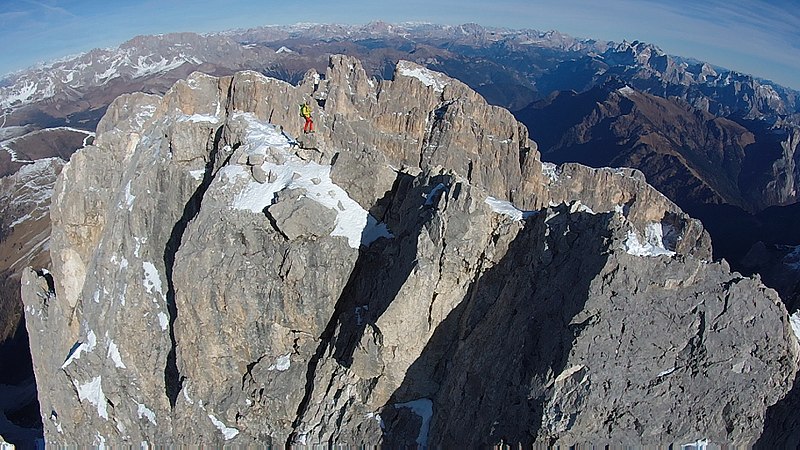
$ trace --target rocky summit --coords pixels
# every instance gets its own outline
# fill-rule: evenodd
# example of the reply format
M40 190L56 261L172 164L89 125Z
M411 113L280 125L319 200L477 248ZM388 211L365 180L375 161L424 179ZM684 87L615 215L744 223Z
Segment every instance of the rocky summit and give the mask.
M117 98L99 123L95 142L74 154L58 176L52 199L51 271L25 271L22 290L47 444L241 445L383 444L388 446L459 447L505 443L649 445L699 441L746 446L760 438L767 408L783 398L795 379L800 351L785 309L775 292L711 259L711 241L700 224L647 184L640 171L542 163L535 143L508 111L491 105L463 83L404 60L396 66L393 81L370 79L356 58L333 56L324 75L310 70L297 86L249 71L219 78L195 72L163 95L131 94ZM299 104L310 103L316 132L303 135Z

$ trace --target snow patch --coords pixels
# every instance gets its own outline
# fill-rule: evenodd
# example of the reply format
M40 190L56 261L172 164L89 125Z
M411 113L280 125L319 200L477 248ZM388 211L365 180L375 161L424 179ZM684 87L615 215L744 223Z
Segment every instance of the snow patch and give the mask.
M162 331L166 331L168 327L169 320L167 315L163 312L160 311L157 315L159 322Z
M664 246L663 241L663 231L660 223L650 223L646 225L645 234L645 242L641 244L635 231L632 230L628 231L627 238L621 247L629 254L642 257L651 256L671 256L676 255L674 251L667 250Z
M169 71L178 67L188 62L199 64L200 62L195 58L188 58L184 55L178 56L169 61L162 56L159 60L154 62L150 60L151 56L139 56L136 64L132 64L132 68L136 71L132 74L134 78Z
M144 123L151 119L154 115L157 108L153 105L142 105L137 108L138 110L135 115L134 120L138 127L142 127Z
M143 281L146 291L151 294L156 293L160 294L165 302L166 300L162 288L162 284L159 272L155 266L150 262L146 261L142 263L144 272L144 279Z
M494 212L511 217L514 221L520 221L526 218L531 217L536 214L536 211L524 211L517 208L507 201L503 200L499 200L490 196L485 199L485 203L489 205Z
M618 93L626 97L627 97L635 93L635 90L631 88L631 87L627 85L617 90Z
M800 343L800 311L797 311L791 315L789 319L790 319L790 324L793 332L799 343Z
M98 415L102 418L108 420L107 404L107 400L102 390L102 383L101 376L98 375L90 381L79 385L77 382L73 381L78 393L80 402L86 400L97 408Z
M794 249L783 258L783 263L788 267L793 270L800 271L800 245L794 247Z
M61 369L65 368L69 365L75 360L79 359L83 353L88 353L94 350L96 346L96 337L95 333L91 329L87 334L87 338L85 342L75 343L78 345L73 345L64 363L62 364Z
M427 448L428 434L433 411L432 406L432 400L425 398L420 399L404 403L396 404L393 406L397 409L402 408L409 408L416 414L421 417L422 421L416 443L423 448Z
M438 92L442 92L445 86L449 84L450 80L446 75L431 70L408 61L400 60L397 65L397 74L405 76L415 78L422 82L422 83Z
M195 404L194 403L194 402L191 398L188 393L188 387L184 387L184 389L182 389L183 395L187 403L188 403L191 405Z
M195 170L190 170L189 173L195 180L200 181L203 179L206 171L205 169L199 169Z
M554 383L558 383L568 379L572 375L576 373L585 368L585 365L575 365L564 370L555 378Z
M272 370L285 371L289 369L291 364L291 360L290 358L291 354L286 354L276 358L275 363L269 366L267 370L272 371Z
M100 433L96 431L95 439L94 444L96 444L98 450L105 450L106 448L106 441L105 437L100 434Z
M351 248L357 248L361 245L367 246L380 237L393 238L386 225L377 221L339 186L332 182L330 175L331 166L303 160L290 152L290 140L273 125L258 121L252 114L238 113L234 117L242 117L249 122L248 131L244 146L248 155L267 155L267 152L280 152L285 160L282 165L267 161L260 166L274 181L262 184L252 180L243 167L233 165L227 166L220 171L231 182L246 176L249 181L243 190L235 195L232 208L239 210L247 210L259 214L272 203L276 193L285 189L304 189L307 197L336 212L335 226L330 236L346 237Z
M584 212L587 213L594 215L595 213L590 207L584 204L578 200L574 200L570 205L570 213Z
M677 368L673 367L660 372L657 376L658 377L662 377L670 374L674 372L676 369Z
M122 360L119 352L118 347L113 341L109 339L108 342L108 348L107 357L111 358L117 368L125 369L126 367Z
M115 420L116 424L116 428L120 433L124 434L125 432L125 428L124 424L120 422Z
M96 136L96 133L91 131L76 128L67 126L58 126L60 127L47 128L40 131L51 130L63 130L85 134L87 138ZM85 142L84 140L84 144L85 146Z
M556 164L548 162L542 162L542 168L541 170L543 175L545 176L552 182L558 181L559 177L558 178L557 168Z
M155 413L144 405L137 402L137 413L139 419L146 418L154 425L157 425Z
M119 299L120 303L124 306L126 302L126 300L125 300L127 292L128 284L124 284L122 288L122 292L120 292Z
M14 219L7 227L11 228L15 227L27 221L39 220L49 213L50 199L53 193L53 186L55 179L55 158L45 158L21 167L15 174L9 176L8 180L13 180L17 187L14 193L15 198L14 203L19 208L9 208L9 220ZM14 209L20 213L25 212L20 216L15 218ZM7 150L5 141L1 145Z
M26 213L26 214L18 218L8 225L9 228L14 228L19 225L32 219L34 219L33 218L30 213Z
M681 450L706 450L709 448L710 442L708 439L701 439L703 440L698 440L694 442L681 445Z
M0 102L0 107L4 108L8 108L18 102L22 104L28 103L37 92L38 88L37 84L31 81L26 80L25 84L19 88L19 90L11 94L4 96Z
M212 414L208 414L209 418L212 422L222 433L226 441L234 438L239 434L239 430L231 427L227 427L224 423L219 420Z
M177 118L178 122L204 123L210 123L215 124L219 122L220 118L214 115L193 114L192 116L186 115L182 115Z
M12 162L25 163L34 163L34 161L30 160L18 159L18 155L15 150L7 145L15 140L11 139L13 140L8 140L0 143L0 145L10 156Z
M89 352L93 351L96 346L97 342L97 339L96 335L93 330L89 330L87 334L87 340L88 350Z
M380 414L371 412L365 415L366 418L376 420L379 424L381 430L385 430L385 424Z
M285 46L281 46L276 52L277 53L294 53L294 51L289 48Z
M140 254L141 246L147 242L147 237L134 237L135 245L134 252L134 256L138 258L140 257Z
M361 245L368 246L380 238L385 238L390 239L394 237L385 223L380 222L374 217L368 213L366 215L366 224L364 227L360 237L360 241ZM349 240L350 247L354 248L352 241ZM358 228L360 221L353 226Z
M126 207L127 205L129 211L133 210L132 209L132 206L135 199L135 196L131 194L131 181L128 181L128 182L125 189Z
M111 80L120 76L117 70L116 64L112 64L111 66L107 68L103 73L95 74L94 79L94 84L104 84ZM106 80L102 83L100 83L101 80Z

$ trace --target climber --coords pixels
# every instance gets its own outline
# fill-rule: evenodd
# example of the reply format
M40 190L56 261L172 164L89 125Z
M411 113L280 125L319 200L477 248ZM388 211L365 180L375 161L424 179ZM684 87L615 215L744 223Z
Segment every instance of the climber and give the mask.
M300 115L305 119L305 123L303 129L304 133L314 133L313 126L313 121L311 118L311 108L308 103L309 102L305 102L300 105Z

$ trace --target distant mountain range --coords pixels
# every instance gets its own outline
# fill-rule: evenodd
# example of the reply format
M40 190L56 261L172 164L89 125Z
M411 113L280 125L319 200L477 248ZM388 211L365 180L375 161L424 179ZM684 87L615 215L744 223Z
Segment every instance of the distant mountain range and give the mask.
M619 43L581 40L553 31L492 29L472 24L457 26L422 24L393 25L378 22L363 26L319 25L277 26L202 35L186 33L136 37L115 49L93 50L82 55L13 74L0 81L0 106L10 113L8 125L35 123L48 126L69 123L91 127L102 109L118 94L135 90L162 93L176 80L196 70L219 75L245 69L254 70L290 81L297 81L310 66L322 70L330 53L345 53L360 57L373 77L389 78L396 62L401 56L464 81L493 103L516 110L557 90L585 91L616 76L636 89L665 97L677 97L700 109L719 115L764 119L798 121L798 92L751 76L667 55L655 46L636 41Z
M765 121L725 118L698 109L675 97L664 98L642 92L620 83L608 83L580 93L573 91L561 91L518 112L517 117L527 124L545 159L556 163L579 162L595 167L634 167L643 171L649 182L669 197L685 206L703 204L730 204L753 213L771 206L792 204L798 200L794 153L800 135L794 127L767 126Z
M185 33L136 37L117 48L96 50L13 74L0 80L0 171L7 206L0 218L0 243L6 263L0 267L1 280L17 286L19 264L34 260L46 266L49 217L39 198L32 202L26 192L50 192L62 160L48 160L53 169L35 171L33 162L52 157L64 159L91 142L97 125L111 102L121 94L136 92L161 94L196 70L220 77L246 69L297 84L311 68L324 73L332 53L359 57L369 77L391 79L398 59L410 60L463 81L493 104L509 108L530 131L545 162L578 162L593 166L633 167L639 169L654 186L689 213L703 220L714 241L715 257L727 257L736 271L761 273L765 283L779 290L790 311L800 305L797 225L800 221L797 187L800 182L800 93L765 80L680 57L667 55L656 46L636 41L619 43L579 39L554 31L492 29L475 25L389 24L378 22L363 26L301 24L204 34ZM12 334L21 310L9 308L3 332ZM8 289L3 301L18 301L19 292Z

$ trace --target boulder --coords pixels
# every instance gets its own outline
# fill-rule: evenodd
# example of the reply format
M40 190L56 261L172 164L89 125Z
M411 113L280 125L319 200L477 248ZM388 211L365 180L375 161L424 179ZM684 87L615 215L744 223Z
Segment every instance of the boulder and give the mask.
M300 237L316 238L328 235L333 231L337 214L334 211L309 198L300 188L286 191L282 191L277 195L274 203L266 209L266 213L280 232L290 240L294 240Z
M251 167L251 172L254 179L258 182L262 184L267 183L269 176L260 165L255 165Z

